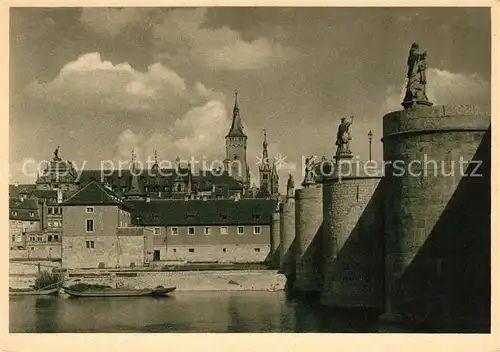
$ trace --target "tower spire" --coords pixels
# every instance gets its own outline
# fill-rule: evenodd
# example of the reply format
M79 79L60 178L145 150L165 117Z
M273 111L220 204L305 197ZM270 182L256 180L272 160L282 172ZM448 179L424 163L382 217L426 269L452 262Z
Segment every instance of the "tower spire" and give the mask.
M268 148L267 137L267 130L265 129L263 129L264 138L263 143L262 157L262 161L263 165L269 164L269 160L268 151L267 146Z
M233 116L231 128L226 137L246 137L245 133L243 131L243 124L240 116L238 102L238 92L239 91L235 90L235 97L233 111Z

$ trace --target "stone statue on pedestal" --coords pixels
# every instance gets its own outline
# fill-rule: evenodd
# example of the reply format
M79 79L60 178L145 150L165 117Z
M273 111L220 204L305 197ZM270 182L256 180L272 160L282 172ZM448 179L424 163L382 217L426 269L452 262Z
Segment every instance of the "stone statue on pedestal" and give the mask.
M302 184L304 186L316 183L314 168L315 164L314 163L317 157L313 155L307 158L306 157L305 166L305 176L304 180Z
M293 178L291 174L290 173L288 178L287 185L287 196L288 198L292 198L294 197L294 193L295 183L294 184Z
M413 107L417 104L430 106L433 105L428 99L426 93L426 86L427 82L426 77L427 61L427 51L420 51L419 43L412 43L407 61L408 66L406 91L402 106L406 109Z
M350 141L352 138L349 129L353 122L354 118L352 115L349 122L346 118L341 118L341 122L338 128L336 144L337 146L336 154L336 158L344 156L353 156L349 146Z

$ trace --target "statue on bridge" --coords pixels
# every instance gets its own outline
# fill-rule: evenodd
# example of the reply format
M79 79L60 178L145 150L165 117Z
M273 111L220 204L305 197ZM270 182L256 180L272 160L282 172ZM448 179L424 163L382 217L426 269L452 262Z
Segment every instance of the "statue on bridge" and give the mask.
M338 128L336 144L337 146L336 157L348 156L352 155L349 144L352 139L350 131L350 126L352 125L354 118L352 115L349 122L345 117L341 118L341 122Z
M293 178L291 174L290 173L287 182L287 197L289 198L293 198L294 196L294 192L295 184Z
M314 167L315 168L316 164L315 162L317 158L314 154L313 156L306 158L305 163L305 177L303 181L302 185L305 186L316 183L316 175Z
M417 104L429 106L433 105L428 99L426 93L426 86L427 82L426 78L427 62L427 51L420 51L420 45L415 41L411 46L408 57L407 62L408 67L406 91L402 106L406 109L412 108Z

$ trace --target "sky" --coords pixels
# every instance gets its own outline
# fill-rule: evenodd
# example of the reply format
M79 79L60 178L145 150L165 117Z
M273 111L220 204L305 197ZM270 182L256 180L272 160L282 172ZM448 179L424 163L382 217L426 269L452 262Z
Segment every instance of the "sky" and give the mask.
M288 174L292 174L297 186L303 180L303 160L310 155L331 159L335 151L335 139L340 118L353 116L351 151L362 161L369 156L368 130L373 132L372 154L374 160L382 160L382 118L386 113L401 109L408 51L415 40L428 52L428 97L435 104L490 104L491 42L490 8L283 8L279 7L229 8L87 8L12 8L10 14L10 83L9 156L10 182L28 183L36 180L36 164L52 158L54 149L60 145L60 157L74 162L76 168L97 168L105 161L116 166L131 159L133 148L139 161L146 162L157 150L159 159L173 162L176 158L212 161L225 159L225 136L230 128L235 89L237 89L240 112L248 139L247 160L250 166L252 182L258 183L257 158L261 152L264 128L267 132L270 156L280 156L284 163L280 171L280 191L284 191Z

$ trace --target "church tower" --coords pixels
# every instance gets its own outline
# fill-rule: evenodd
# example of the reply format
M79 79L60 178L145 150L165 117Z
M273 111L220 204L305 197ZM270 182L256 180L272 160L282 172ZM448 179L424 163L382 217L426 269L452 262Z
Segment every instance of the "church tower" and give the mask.
M259 166L259 177L260 191L259 193L263 196L270 196L272 193L272 169L271 165L269 161L267 137L267 133L264 128L264 138L262 151L261 162Z
M231 128L225 137L226 143L226 154L225 167L227 172L235 179L243 183L245 189L249 189L250 178L246 155L247 149L247 137L243 131L243 124L240 116L238 104L238 93L235 91L235 99L233 111L233 116Z

